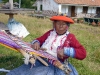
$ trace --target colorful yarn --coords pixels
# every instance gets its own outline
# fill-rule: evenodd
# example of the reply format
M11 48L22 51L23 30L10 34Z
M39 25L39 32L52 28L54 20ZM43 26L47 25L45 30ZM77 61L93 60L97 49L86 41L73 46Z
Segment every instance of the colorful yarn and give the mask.
M4 44L0 43L0 45L4 46L12 50L19 52L18 50L11 47Z
M42 57L54 60L56 60L58 59L54 57L46 52L41 50L37 51L32 48L25 42L11 35L9 35L5 33L0 31L0 44L13 50L17 50L17 51L21 49L28 53L33 54L35 54Z

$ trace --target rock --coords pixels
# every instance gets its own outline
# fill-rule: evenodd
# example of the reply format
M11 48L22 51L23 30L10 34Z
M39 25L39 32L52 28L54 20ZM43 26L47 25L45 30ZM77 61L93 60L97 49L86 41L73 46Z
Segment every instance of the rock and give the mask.
M96 26L96 23L94 22L91 23L93 24L91 25Z
M84 21L85 20L80 20L80 23L83 23Z
M76 24L78 19L76 17L75 19L73 19Z
M98 22L97 25L100 26L100 22Z

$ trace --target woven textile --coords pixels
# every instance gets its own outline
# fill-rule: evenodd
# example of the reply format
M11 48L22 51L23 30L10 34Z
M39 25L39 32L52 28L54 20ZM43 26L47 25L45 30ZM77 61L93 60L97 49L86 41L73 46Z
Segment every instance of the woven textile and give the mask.
M29 53L38 55L42 57L54 60L58 60L56 58L46 52L45 52L41 50L37 51L32 48L28 45L27 44L27 43L13 36L12 36L0 31L0 43L4 44L12 48L16 49L20 49L20 48L24 50Z

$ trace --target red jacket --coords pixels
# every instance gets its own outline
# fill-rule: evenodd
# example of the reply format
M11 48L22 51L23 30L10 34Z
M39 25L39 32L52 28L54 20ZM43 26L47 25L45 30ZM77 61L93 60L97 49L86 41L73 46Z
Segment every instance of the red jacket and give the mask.
M64 43L63 47L73 47L75 51L75 55L74 58L81 60L85 58L86 56L86 52L85 48L81 45L75 37L74 34L69 33ZM37 40L40 42L40 46L43 44L50 34L50 31L53 31L51 30L47 32L42 36L36 39ZM67 58L68 58L68 56L64 56L64 59L63 60Z

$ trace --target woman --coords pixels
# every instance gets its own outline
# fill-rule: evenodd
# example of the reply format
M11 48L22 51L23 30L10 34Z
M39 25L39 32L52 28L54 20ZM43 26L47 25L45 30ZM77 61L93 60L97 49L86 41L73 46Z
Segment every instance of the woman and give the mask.
M66 58L67 60L70 57L75 58L79 60L83 60L86 56L86 51L84 47L80 44L73 34L68 32L68 27L69 29L70 24L74 23L72 19L68 17L64 16L54 16L49 19L52 21L53 21L53 29L48 31L49 32L47 32L42 36L32 41L32 48L36 50L39 50L40 48L44 50L49 53L55 57L59 59L59 61L63 64ZM59 62L48 60L50 61L46 60L47 61L48 61L49 66L44 66L41 62L37 61L36 62L35 66L30 70L30 65L26 66L28 65L23 65L18 68L17 68L13 70L9 73L6 75L66 75L65 72L57 68L57 67L59 64ZM70 75L78 75L78 74L75 68L69 63L68 62L68 66L71 70Z

